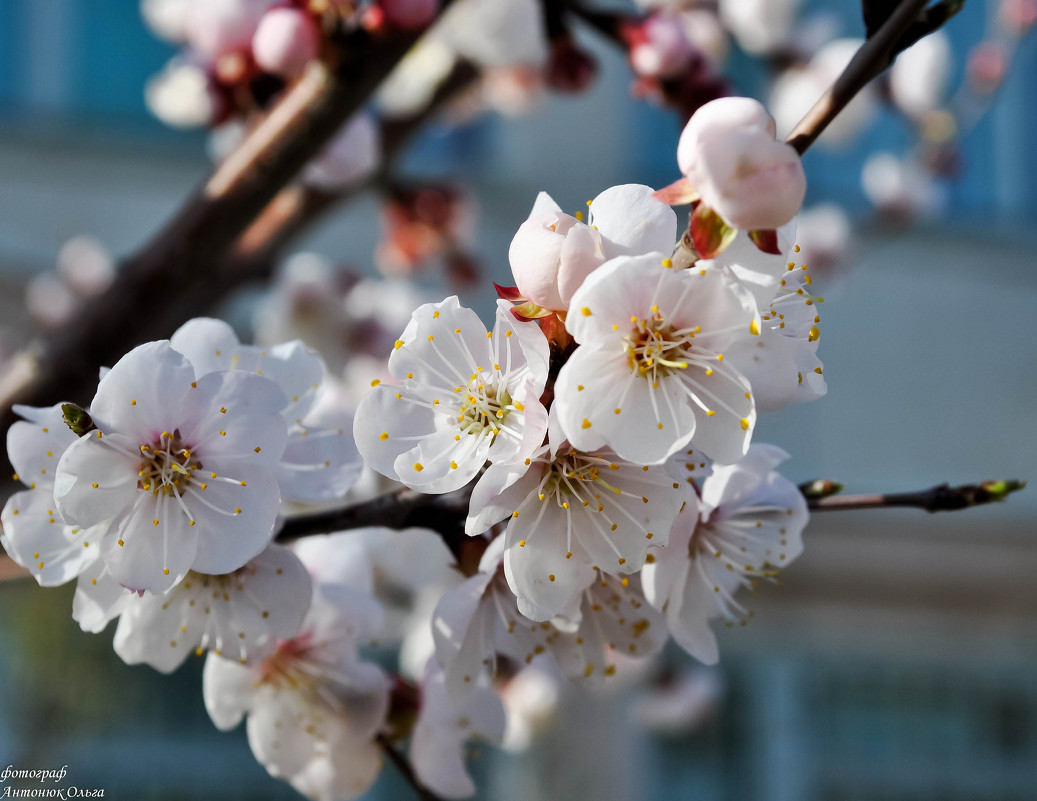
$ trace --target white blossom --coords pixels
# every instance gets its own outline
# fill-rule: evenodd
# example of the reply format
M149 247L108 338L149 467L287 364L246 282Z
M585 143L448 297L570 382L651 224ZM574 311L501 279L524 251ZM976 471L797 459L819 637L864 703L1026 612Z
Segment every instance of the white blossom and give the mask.
M753 296L722 266L702 261L691 270L675 270L661 254L616 258L598 269L575 294L565 324L580 345L561 370L556 384L555 406L562 428L574 447L586 452L606 445L624 459L644 464L660 462L689 443L718 461L735 462L746 452L757 415L749 383L724 357L724 351L739 340L759 333L759 318Z
M270 541L281 497L274 471L286 444L286 427L279 413L287 401L275 382L242 371L218 372L197 376L194 367L165 341L143 344L126 355L102 378L90 409L96 428L67 447L57 465L53 489L57 509L68 523L86 528L110 522L100 540L101 556L115 581L132 589L164 592L191 570L213 574L233 572L259 553Z
M801 533L808 520L807 504L796 486L773 470L788 455L774 446L755 444L743 461L733 465L715 465L711 476L702 485L701 513L690 505L676 520L668 547L652 553L653 558L642 573L646 598L657 608L665 611L668 629L679 645L700 661L711 664L718 660L717 644L709 621L723 617L729 625L745 623L751 612L734 597L740 587L755 588L760 579L772 579L802 552Z
M520 463L543 442L548 415L539 400L547 378L548 344L536 323L517 322L508 310L508 304L499 301L494 327L489 333L472 310L461 307L455 295L437 304L426 304L417 309L389 359L389 372L402 384L376 386L362 401L355 415L354 436L366 463L381 473L423 492L441 493L457 489L470 481L488 460L495 463Z
M273 652L277 640L290 639L298 633L310 603L311 585L309 575L297 557L288 549L271 543L263 552L236 571L218 576L192 572L165 594L138 594L121 587L103 571L80 576L73 604L73 616L85 630L98 632L117 615L119 619L114 641L115 652L128 664L145 663L167 674L179 666L192 652L200 656L206 651L253 666Z

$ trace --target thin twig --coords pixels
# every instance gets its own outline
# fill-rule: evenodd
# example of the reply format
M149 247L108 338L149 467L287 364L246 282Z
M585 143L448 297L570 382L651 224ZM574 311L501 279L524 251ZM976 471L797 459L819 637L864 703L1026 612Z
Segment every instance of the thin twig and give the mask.
M916 21L930 0L900 0L899 4L873 36L866 40L837 79L796 126L786 140L801 156L851 100L872 80L892 64L905 33Z
M408 759L399 752L385 734L377 734L376 742L401 775L414 790L422 801L442 801L441 797L426 788L417 777Z
M1003 500L1011 493L1022 489L1026 486L1025 482L1011 480L1007 481L990 481L977 484L952 487L945 483L923 491L867 495L808 497L808 506L812 511L868 509L898 507L913 507L923 509L929 512L954 511Z

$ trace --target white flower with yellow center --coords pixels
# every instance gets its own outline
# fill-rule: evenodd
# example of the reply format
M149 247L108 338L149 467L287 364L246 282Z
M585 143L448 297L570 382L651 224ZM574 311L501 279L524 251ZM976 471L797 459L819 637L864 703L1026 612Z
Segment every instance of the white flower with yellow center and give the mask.
M751 613L734 596L740 587L755 589L760 579L773 579L803 551L801 535L809 516L806 502L796 486L773 470L789 456L772 445L755 444L740 463L732 465L714 465L712 475L703 482L701 515L689 507L677 519L667 548L654 551L642 574L646 597L656 608L664 610L671 635L688 653L709 665L718 661L717 643L709 624L712 619L723 617L728 625L745 624Z
M548 342L536 324L516 321L508 310L509 304L499 301L493 330L488 332L474 312L461 306L456 297L418 307L389 359L388 369L400 385L377 385L362 401L354 418L354 436L363 459L378 472L425 493L445 493L467 484L488 461L496 464L521 463L542 444L547 426L547 413L540 401L548 373Z
M591 566L610 574L630 574L642 568L649 546L666 544L671 526L685 500L685 493L666 466L644 466L619 459L609 451L579 452L564 443L553 455L546 445L530 458L528 470L516 479L514 467L491 465L475 487L466 532L474 535L508 516L504 562L508 583L517 597L519 610L533 621L545 621L563 612L592 578Z
M636 257L617 257L591 274L573 297L566 325L580 346L561 369L555 388L555 403L562 428L574 447L587 452L606 445L622 458L642 464L659 463L689 443L714 460L736 462L747 450L757 414L748 380L724 358L726 350L740 340L758 335L760 322L753 296L725 267L702 261L689 270L677 270L659 253Z
M119 618L114 641L115 652L128 664L146 663L165 674L174 670L192 653L200 656L207 650L243 664L255 664L273 652L277 641L297 635L311 599L311 578L298 558L288 549L271 543L262 553L237 570L220 576L189 572L181 582L163 595L133 593L118 585L99 562L80 577L73 602L73 616L85 631L100 632L115 616Z
M110 521L100 541L101 557L113 579L125 587L159 593L167 590L191 570L212 574L233 572L258 554L269 542L281 500L274 471L286 444L286 426L279 412L286 405L283 393L273 381L241 371L211 373L198 378L192 365L164 341L143 344L126 355L102 378L90 409L96 428L69 446L57 464L54 486L56 507L68 524L87 527Z

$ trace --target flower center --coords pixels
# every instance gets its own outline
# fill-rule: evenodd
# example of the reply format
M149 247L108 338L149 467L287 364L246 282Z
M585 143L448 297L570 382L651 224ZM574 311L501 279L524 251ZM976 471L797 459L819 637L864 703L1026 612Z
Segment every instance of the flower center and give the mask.
M513 406L511 396L504 385L497 386L487 385L481 377L477 376L472 378L465 392L464 399L459 410L458 420L460 429L467 434L479 435L488 430L493 438L503 428L503 424Z
M192 450L182 442L178 430L171 433L164 431L155 443L140 445L140 452L144 458L140 466L139 473L138 488L158 495L183 494L191 480L192 471L203 468L201 462L192 459Z
M634 317L630 320L637 327L624 337L626 351L629 365L641 377L651 376L655 378L672 374L689 366L689 355L692 347L691 340L695 335L695 329L687 329L675 330L658 310L658 307L653 307L652 317L646 320Z

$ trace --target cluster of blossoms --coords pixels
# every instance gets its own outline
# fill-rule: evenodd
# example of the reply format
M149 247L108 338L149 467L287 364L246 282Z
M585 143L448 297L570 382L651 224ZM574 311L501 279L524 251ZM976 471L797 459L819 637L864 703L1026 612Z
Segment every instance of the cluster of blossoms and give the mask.
M774 577L799 554L808 508L798 489L774 470L787 455L772 446L751 444L758 413L817 398L826 392L817 350L820 301L790 239L803 189L802 171L792 150L774 141L772 121L755 101L732 99L707 104L688 124L678 156L687 176L674 186L695 199L692 234L704 208L726 229L709 260L678 245L677 215L650 188L638 185L613 186L588 202L588 214L567 215L543 192L512 241L509 256L517 288L503 289L490 329L453 297L417 308L388 358L389 380L376 381L353 418L356 443L367 465L421 493L447 493L472 484L465 533L487 545L477 572L442 598L434 618L436 652L447 690L460 699L484 684L502 656L521 665L548 651L573 679L612 675L620 658L655 654L670 634L690 653L706 663L718 659L709 620L744 621L748 614L736 591Z
M194 319L164 341L141 344L104 373L88 410L69 404L17 410L24 419L9 430L8 453L25 487L3 507L0 543L46 587L77 579L72 616L86 631L99 632L116 619L114 649L124 660L171 672L192 653L206 655L203 699L216 726L228 730L245 719L251 750L268 771L314 799L353 798L367 789L379 771L386 738L410 737L410 759L422 784L447 797L475 792L463 758L471 739L501 741L507 728L502 692L545 664L576 681L603 682L631 659L656 655L669 637L706 664L719 658L710 621L746 622L739 590L775 576L800 553L808 508L799 490L774 470L787 454L752 441L758 413L822 396L817 299L790 238L804 186L800 166L773 137L773 123L755 101L729 98L706 105L688 124L677 157L685 176L660 194L641 184L610 187L588 203L588 213L567 214L544 192L514 237L509 254L517 288L502 288L490 328L454 297L417 307L355 414L322 401L327 367L299 341L267 347L242 345L226 323ZM466 543L424 529L363 528L276 544L285 515L300 504L323 504L345 496L366 465L419 493L467 492ZM675 212L658 197L692 198L691 239L709 244L709 258L681 243ZM387 646L400 646L400 674L393 678L371 656ZM507 706L521 727L528 711L513 696Z

